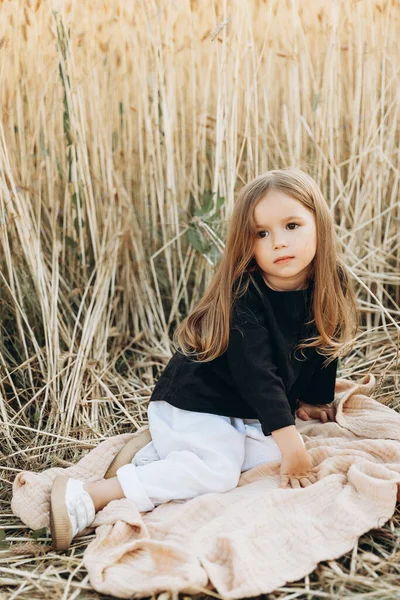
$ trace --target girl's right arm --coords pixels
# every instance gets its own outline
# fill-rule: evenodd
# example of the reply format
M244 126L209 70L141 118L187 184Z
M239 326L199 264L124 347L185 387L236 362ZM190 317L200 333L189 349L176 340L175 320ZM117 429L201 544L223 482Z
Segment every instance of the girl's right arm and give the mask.
M289 484L292 488L299 487L305 487L317 481L317 476L312 472L313 464L310 456L306 449L305 449L294 425L285 427L272 431L272 436L278 445L282 455L280 471L280 488L286 488Z

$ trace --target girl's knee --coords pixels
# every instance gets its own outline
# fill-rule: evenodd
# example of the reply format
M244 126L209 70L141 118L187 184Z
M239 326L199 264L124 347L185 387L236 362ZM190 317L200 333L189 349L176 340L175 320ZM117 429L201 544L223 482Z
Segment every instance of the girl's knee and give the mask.
M241 468L236 465L229 465L229 467L225 466L225 469L218 469L214 474L215 485L214 486L215 492L222 493L230 490L235 488L238 484L241 473Z

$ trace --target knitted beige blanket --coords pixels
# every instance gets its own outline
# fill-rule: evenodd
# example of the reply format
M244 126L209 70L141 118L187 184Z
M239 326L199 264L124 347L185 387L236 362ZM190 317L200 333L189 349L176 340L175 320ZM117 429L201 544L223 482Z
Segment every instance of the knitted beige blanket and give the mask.
M226 493L209 493L191 500L160 505L151 512L140 514L133 503L126 499L113 501L97 514L92 530L96 526L96 535L85 551L84 560L93 588L99 592L122 598L143 597L167 590L193 594L204 588L213 589L226 598L243 598L269 593L287 582L298 580L314 570L319 561L336 559L353 548L359 536L373 528L379 528L393 515L396 508L397 485L400 481L400 414L370 397L375 384L375 377L369 373L359 383L337 378L335 400L337 414L335 423L295 420L315 465L320 465L318 482L306 488L294 489L279 489L279 462L262 465L243 473L236 488ZM73 467L49 469L40 473L25 471L18 474L13 485L12 511L29 527L36 529L49 525L48 507L51 484L57 474L64 472L87 481L102 478L114 455L133 435L125 434L107 439L86 455Z

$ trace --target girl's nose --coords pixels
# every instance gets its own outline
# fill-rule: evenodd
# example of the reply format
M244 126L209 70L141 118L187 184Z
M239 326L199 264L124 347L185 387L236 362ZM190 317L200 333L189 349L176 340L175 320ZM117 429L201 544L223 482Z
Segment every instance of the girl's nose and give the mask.
M274 249L278 249L282 247L286 247L288 245L283 240L279 240L281 241L273 242L273 245Z

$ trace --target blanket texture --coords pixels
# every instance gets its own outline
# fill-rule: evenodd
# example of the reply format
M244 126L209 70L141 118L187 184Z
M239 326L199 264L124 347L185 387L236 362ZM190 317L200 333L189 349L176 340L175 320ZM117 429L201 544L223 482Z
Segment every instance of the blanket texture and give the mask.
M121 598L144 597L165 591L195 594L205 588L213 589L226 598L244 598L269 593L288 582L297 580L312 572L320 561L336 559L353 548L359 536L373 528L380 528L395 513L400 471L400 414L370 397L376 378L369 373L359 383L338 378L335 391L336 422L304 421L297 419L296 425L315 464L319 466L318 481L309 487L297 489L279 489L279 461L265 464L243 473L236 488L226 493L210 493L182 502L171 502L158 506L151 512L141 514L129 499L114 500L98 513L90 531L96 530L96 536L85 550L84 560L93 588L99 592ZM115 454L134 434L122 434L103 441L70 468L52 468L40 473L25 471L18 474L13 483L12 511L29 527L36 529L49 525L49 498L52 482L57 474L64 472L89 482L101 478Z

